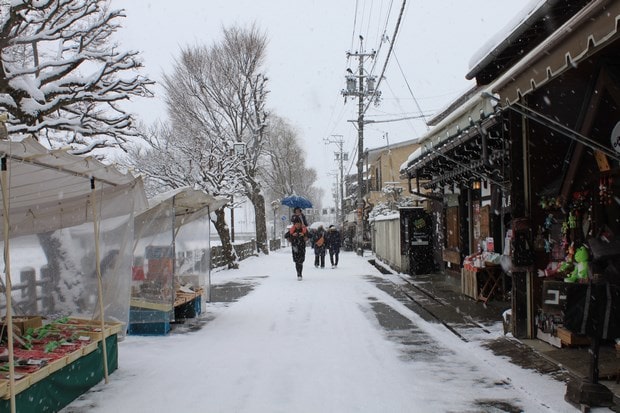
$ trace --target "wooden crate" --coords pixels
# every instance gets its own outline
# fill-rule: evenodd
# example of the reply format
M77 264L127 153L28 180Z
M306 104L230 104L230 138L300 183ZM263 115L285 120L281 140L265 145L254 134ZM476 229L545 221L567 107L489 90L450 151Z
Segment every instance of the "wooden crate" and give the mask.
M91 353L97 349L98 345L98 341L93 341L87 345L83 346L81 350L83 356Z
M50 374L55 372L59 370L67 365L67 357L63 357L56 360L52 361L48 364L49 372Z
M83 353L82 349L80 348L68 354L67 355L67 364L69 364L75 361L81 357L82 357Z
M40 369L29 374L29 381L30 385L34 384L42 380L48 376L49 376L50 372L50 370L49 365L45 365L40 368Z
M83 318L70 317L71 323L73 325L83 325L93 329L100 332L101 324L100 320L83 319ZM111 335L120 333L122 331L123 323L120 322L104 321L105 338Z
M0 379L0 398L6 398L6 397L9 393L9 380L4 379Z
M29 328L37 328L42 326L42 316L14 316L12 319L13 326L19 328L24 335ZM5 318L0 323L3 327L5 324Z
M590 339L585 336L575 334L563 327L557 327L557 336L561 341L563 346L571 347L572 346L585 346L590 344Z
M16 377L21 377L15 380L14 389L14 394L17 394L27 389L30 385L29 375L27 374L22 375L16 373ZM10 399L9 382L10 381L8 377L9 373L7 372L3 377L2 381L6 380L6 393L1 397L4 399Z

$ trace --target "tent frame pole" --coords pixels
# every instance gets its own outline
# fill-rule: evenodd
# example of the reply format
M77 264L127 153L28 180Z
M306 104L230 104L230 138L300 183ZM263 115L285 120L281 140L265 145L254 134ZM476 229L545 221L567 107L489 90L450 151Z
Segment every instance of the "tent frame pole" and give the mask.
M100 261L99 228L99 218L97 215L96 201L95 178L91 177L92 210L94 230L95 246L95 254L96 270L98 286L98 298L99 304L101 337L103 354L103 366L105 382L107 385L109 381L108 374L107 349L105 333L104 308L103 299L103 288Z
M15 375L13 335L12 302L12 292L9 239L10 229L8 195L7 158L5 155L1 160L1 175L2 197L4 217L3 227L5 272L6 276L5 284L6 306L6 313L5 322L7 330L9 374L10 408L11 413L16 413L15 386Z

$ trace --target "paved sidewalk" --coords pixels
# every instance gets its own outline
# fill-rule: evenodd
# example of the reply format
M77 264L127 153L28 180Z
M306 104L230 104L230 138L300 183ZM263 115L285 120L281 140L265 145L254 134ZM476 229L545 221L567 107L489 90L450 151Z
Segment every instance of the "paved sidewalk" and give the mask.
M515 339L509 334L492 342L487 345L495 354L509 357L514 364L541 372L563 381L567 381L572 378L587 378L590 366L590 354L589 347L557 348L543 341L536 339ZM423 291L428 295L445 304L441 311L433 309L434 313L443 319L448 320L455 316L449 312L469 315L476 321L482 325L502 321L502 315L505 310L510 308L510 302L493 299L486 304L472 299L461 293L460 279L444 274L412 275L402 275L407 279L417 288ZM615 411L620 411L620 386L617 382L620 369L620 357L610 343L601 346L599 354L599 381L614 393Z

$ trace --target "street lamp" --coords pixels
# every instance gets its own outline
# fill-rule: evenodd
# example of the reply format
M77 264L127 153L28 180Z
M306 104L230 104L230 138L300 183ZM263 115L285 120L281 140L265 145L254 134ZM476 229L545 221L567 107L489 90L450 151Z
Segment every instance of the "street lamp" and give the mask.
M273 211L273 236L272 238L275 242L276 236L276 222L277 224L276 218L276 214L279 209L280 205L280 200L275 200L271 202L271 204Z

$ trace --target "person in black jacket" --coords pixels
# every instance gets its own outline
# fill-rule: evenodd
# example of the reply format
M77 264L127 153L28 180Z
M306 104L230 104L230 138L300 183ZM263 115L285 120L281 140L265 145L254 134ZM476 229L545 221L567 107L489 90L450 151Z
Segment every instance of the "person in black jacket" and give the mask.
M308 227L308 224L307 220L300 207L295 207L293 211L295 213L294 214L291 219L291 223L292 222L294 221L292 219L296 216L300 218L301 218L303 226Z
M330 225L326 234L326 244L329 251L330 261L332 268L336 268L338 264L339 260L339 253L341 246L341 236L339 232L334 225Z
M317 269L320 265L320 268L325 268L326 241L325 236L326 232L321 224L314 233L312 239L312 243L314 248L315 258L314 265Z
M286 234L285 237L291 243L293 260L295 264L298 281L302 281L303 264L305 260L306 250L306 242L308 238L307 228L303 224L301 218L297 216L293 216L292 219L293 224L290 229Z

